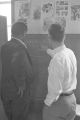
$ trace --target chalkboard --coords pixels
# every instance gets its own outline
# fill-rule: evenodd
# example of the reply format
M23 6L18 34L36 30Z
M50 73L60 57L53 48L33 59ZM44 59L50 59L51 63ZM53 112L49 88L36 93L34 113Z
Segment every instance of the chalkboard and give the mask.
M48 45L48 37L45 33L44 35L42 34L32 34L34 35L30 34L32 35L26 35L26 38L25 36L24 40L27 46L29 52L32 59L34 70L35 75L35 79L32 85L31 92L32 97L31 95L33 101L31 105L32 106L31 109L32 113L30 113L30 120L35 120L39 119L37 120L42 120L42 112L44 104L44 100L47 93L47 87L48 71L48 66L51 58L47 55L47 53L43 50L41 46L44 45ZM79 95L80 87L80 79L79 81L80 77L80 35L67 35L66 38L65 43L67 47L71 48L74 52L77 58L78 64L78 72L77 77L78 81L77 88L75 92L76 97L77 99L77 103L80 103L80 93Z
M47 90L47 82L48 72L47 70L50 58L49 57L46 52L47 51L44 51L43 47L46 43L47 46L47 38L46 38L42 35L36 35L38 36L31 35L27 35L25 39L25 41L27 45L28 50L32 59L34 71L35 77L34 85L32 87L32 97L36 100L44 100Z
M30 34L32 35L28 35L24 38L25 40L25 42L28 48L28 50L31 56L33 62L35 74L36 77L35 78L34 86L33 90L34 94L34 99L37 99L44 100L45 96L47 92L47 87L45 86L47 86L48 70L47 71L49 63L49 62L51 58L47 55L47 53L43 50L41 46L44 45L48 45L48 38L47 34L42 35L44 34L42 34L34 35ZM80 73L79 75L80 69L80 35L66 35L66 38L65 43L67 47L71 48L74 52L77 58L78 70L77 76L78 82L77 88L75 92L77 99L78 103L80 100L80 96L79 92L80 88L80 83L79 78L80 80Z

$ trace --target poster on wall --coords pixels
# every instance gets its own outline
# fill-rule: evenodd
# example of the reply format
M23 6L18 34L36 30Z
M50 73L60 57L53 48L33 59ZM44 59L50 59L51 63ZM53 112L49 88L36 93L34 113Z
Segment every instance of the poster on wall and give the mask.
M66 22L68 17L69 19L69 7L70 3L69 0L55 0L55 21L59 23L63 26L63 29L64 27L66 32Z
M15 21L22 21L26 23L27 23L27 19L30 17L31 5L31 1L29 0L17 0L19 1L15 1Z
M41 6L38 6L34 9L33 14L33 19L36 20L40 20L41 18Z
M54 14L55 16L54 12L55 14L54 1L52 0L45 0L47 1L43 1L41 7L42 5L42 16L41 14L42 18L42 22L43 20L42 25L43 23L42 27L44 32L46 33L50 25L54 20Z
M55 19L55 23L59 23L65 30L66 28L66 18L64 17L56 17Z
M72 5L71 8L71 20L74 21L80 21L80 5Z
M64 18L68 16L69 5L69 1L67 0L56 0L55 5L55 15L58 17L64 17Z

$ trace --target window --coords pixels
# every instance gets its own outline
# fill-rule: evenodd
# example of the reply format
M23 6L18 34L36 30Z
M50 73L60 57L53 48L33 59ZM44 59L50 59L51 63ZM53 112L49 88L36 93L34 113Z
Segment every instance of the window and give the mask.
M0 0L0 2L10 2L12 0Z
M11 0L0 0L0 15L6 16L7 18L7 26L8 36L8 40L10 40L11 36Z

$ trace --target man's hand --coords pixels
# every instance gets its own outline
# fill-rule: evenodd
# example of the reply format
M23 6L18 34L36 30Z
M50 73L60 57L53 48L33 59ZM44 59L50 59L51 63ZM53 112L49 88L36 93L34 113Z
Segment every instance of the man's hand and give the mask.
M26 86L21 86L20 88L19 86L18 95L20 95L20 97L22 97L24 93L25 87Z

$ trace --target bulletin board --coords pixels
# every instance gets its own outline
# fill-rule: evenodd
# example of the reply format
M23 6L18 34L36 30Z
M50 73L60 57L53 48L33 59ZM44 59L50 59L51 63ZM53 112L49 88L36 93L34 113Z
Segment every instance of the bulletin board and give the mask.
M80 24L80 0L15 0L14 3L14 17L15 21L21 20L25 22L26 24L27 22L28 27L29 31L28 29L28 34L47 34L47 31L51 23L53 23L57 20L55 19L62 19L62 18L66 20L66 34L80 34L80 26L79 28Z

